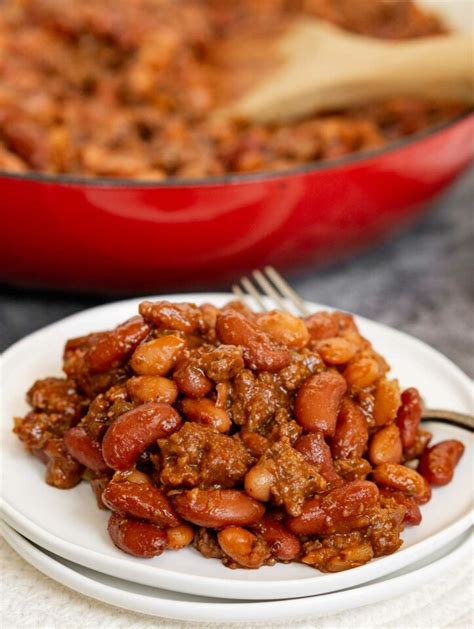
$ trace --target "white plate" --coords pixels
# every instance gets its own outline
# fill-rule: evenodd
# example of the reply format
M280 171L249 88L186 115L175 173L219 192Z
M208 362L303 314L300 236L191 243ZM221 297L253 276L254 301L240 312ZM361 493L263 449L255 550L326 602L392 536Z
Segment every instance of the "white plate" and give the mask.
M324 574L301 564L278 565L253 571L229 570L216 560L206 560L192 548L146 560L131 557L116 549L109 539L106 528L108 514L97 509L87 482L70 491L60 491L45 484L43 465L25 452L20 442L11 432L11 416L26 413L25 391L35 379L60 373L61 355L65 340L94 330L107 329L134 314L141 298L87 310L30 335L9 349L4 355L2 380L3 402L1 425L3 444L3 511L9 524L40 546L67 559L109 575L143 584L196 595L255 600L299 597L330 592L360 584L402 568L426 556L458 536L469 526L472 499L471 470L473 439L466 431L452 427L434 426L435 440L452 437L462 439L467 447L451 485L434 490L432 501L423 508L424 519L420 526L407 529L404 533L404 546L397 552L347 572ZM469 379L447 359L426 345L404 334L368 320L357 319L362 331L388 360L403 386L416 385L431 406L469 412L471 404L471 387ZM165 296L176 301L212 302L222 306L231 296L222 294ZM313 310L324 308L315 304L308 304Z
M312 597L266 602L238 602L234 600L205 598L176 593L132 583L102 574L67 561L38 548L5 524L0 522L0 530L9 545L23 558L43 573L62 584L80 593L109 604L132 611L162 617L185 621L218 622L223 626L234 622L281 621L309 616L313 618L387 600L403 594L442 575L469 553L472 548L472 535L466 533L419 562L392 575L352 589Z

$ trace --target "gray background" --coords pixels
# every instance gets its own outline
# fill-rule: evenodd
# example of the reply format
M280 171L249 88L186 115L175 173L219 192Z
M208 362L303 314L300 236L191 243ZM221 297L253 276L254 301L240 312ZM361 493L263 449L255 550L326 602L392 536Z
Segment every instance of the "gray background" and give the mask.
M360 314L410 333L427 342L449 357L472 377L474 373L474 335L472 329L472 308L474 303L473 214L474 168L452 187L452 189L434 204L430 213L416 226L409 231L357 258L325 270L308 270L304 273L290 276L293 285L305 298ZM82 309L119 298L113 297L74 295L22 290L3 285L0 292L0 351L26 334Z

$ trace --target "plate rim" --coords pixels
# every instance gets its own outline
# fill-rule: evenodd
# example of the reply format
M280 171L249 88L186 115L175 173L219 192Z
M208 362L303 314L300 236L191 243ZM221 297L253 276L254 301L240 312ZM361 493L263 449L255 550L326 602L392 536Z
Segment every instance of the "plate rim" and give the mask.
M457 542L456 546L438 558L421 567L393 577L388 576L381 581L365 583L355 587L330 593L292 599L269 601L222 602L218 599L211 601L164 600L157 596L152 597L122 589L118 590L111 584L102 583L90 576L81 573L45 553L8 524L0 521L0 533L8 545L29 564L51 579L84 596L119 609L154 617L185 621L208 622L222 621L222 612L233 615L233 622L260 622L276 618L280 619L313 617L345 611L391 599L401 595L428 577L434 576L456 564L472 544L474 537L473 531L466 531L441 547L446 548ZM345 599L349 599L349 604L342 607L340 602ZM257 610L257 615L250 615Z
M326 576L324 583L320 581L317 588L316 577L273 581L255 581L249 582L244 579L223 580L217 577L200 575L198 580L195 575L175 572L166 568L129 562L127 558L106 555L65 540L30 521L2 497L0 501L0 508L12 525L30 533L25 535L52 552L91 569L97 570L97 561L101 566L99 571L120 578L120 574L129 573L137 583L190 594L207 596L212 589L213 596L248 600L265 598L275 600L283 598L320 594L355 585L352 581L355 571L359 578L357 586L380 575L380 560L376 560L351 571ZM228 299L235 297L230 293L215 292L211 293L190 293L159 295L139 297L107 303L80 311L46 326L19 340L3 353L2 365L15 358L15 354L30 342L58 325L69 324L85 315L90 316L100 312L113 311L118 307L133 306L145 299L167 299L171 301L189 300L208 301ZM468 510L462 517L445 528L414 544L383 558L382 575L389 574L433 552L468 528L472 518L472 511ZM413 343L421 350L430 353L450 371L463 388L471 387L471 380L452 361L424 342L406 333L369 319L355 315L359 322L374 325L383 332L387 331ZM331 306L305 301L311 309L335 310ZM274 588L286 588L284 593L275 596ZM228 590L236 586L240 588L238 594ZM331 586L331 580L336 584Z

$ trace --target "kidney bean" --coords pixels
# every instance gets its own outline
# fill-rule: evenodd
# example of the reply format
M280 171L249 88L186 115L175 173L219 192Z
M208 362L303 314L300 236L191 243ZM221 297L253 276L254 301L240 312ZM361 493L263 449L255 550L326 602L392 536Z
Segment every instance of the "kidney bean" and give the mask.
M150 479L146 482L141 482L137 483L129 480L117 481L114 477L104 490L102 496L102 500L107 507L123 516L129 516L144 520L146 520L165 528L179 525L181 521L177 516L167 497L151 483Z
M159 328L177 330L185 333L190 334L203 327L203 316L201 311L198 306L188 303L173 303L166 301L153 302L145 301L140 304L139 309L140 314L148 321Z
M374 466L382 463L400 463L402 459L402 445L399 428L395 423L382 428L372 436L369 448L369 460Z
M366 388L373 384L380 376L379 366L377 362L374 358L364 357L356 357L348 363L343 372L343 376L349 385L361 389Z
M85 356L85 361L91 373L102 373L107 371L121 362L138 346L140 342L144 340L149 333L151 328L140 316L135 316L119 326L112 331L99 334L96 342L88 350Z
M259 370L275 372L287 367L291 361L291 355L289 350L272 340L269 335L259 329L256 324L247 319L235 310L228 310L220 314L217 319L216 328L217 336L222 343L242 346L244 350L244 359L248 367Z
M340 402L347 388L346 380L336 371L328 371L311 375L303 384L298 392L295 402L295 413L298 423L309 432L319 431L328 436L334 436Z
M282 522L278 520L273 516L266 514L260 522L255 525L255 529L260 533L269 547L272 556L281 561L292 561L301 553L301 544L298 538L287 529Z
M297 350L303 348L308 344L310 337L308 330L303 320L290 314L278 311L273 311L259 316L256 322L257 326L277 342Z
M275 481L274 475L272 473L264 464L257 464L248 471L245 477L244 483L246 492L253 498L260 501L266 502L270 500L271 492L272 487Z
M109 520L108 527L108 532L114 544L121 550L136 557L145 558L149 558L160 555L166 549L168 540L166 531L151 522L142 522L121 516L117 513L112 513Z
M316 496L307 500L303 505L302 514L297 517L290 517L287 522L289 530L296 535L312 535L319 534L324 535L334 533L345 532L368 525L363 516L378 502L379 494L377 486L369 481L360 480L350 482L329 492L323 496Z
M341 479L335 470L329 445L325 442L323 434L320 431L300 436L293 447L300 452L308 463L314 465L321 475L331 484L341 482Z
M140 345L135 351L129 363L136 374L143 375L152 375L165 376L175 365L180 355L186 346L186 341L178 336L172 335L166 335Z
M401 404L398 410L397 415L396 422L400 430L401 438L404 450L408 450L414 446L417 432L422 413L422 403L420 395L416 388L408 388L401 395Z
M109 471L110 467L105 462L102 453L101 445L90 437L84 427L79 425L69 429L64 435L64 444L66 449L73 458L86 467L97 473L103 473Z
M368 432L366 419L362 412L355 402L346 396L342 401L338 415L335 432L331 440L331 451L334 458L340 458L344 459L362 456L366 448L368 440Z
M247 568L258 568L263 565L270 555L269 549L258 537L246 529L236 526L229 526L220 531L217 536L219 545L226 555L227 555L238 564Z
M195 399L185 398L181 402L183 412L189 420L198 423L209 426L222 433L227 432L230 428L232 423L227 412L223 409L216 406L210 399L206 398Z
M374 421L376 426L386 425L392 423L397 416L397 413L400 406L400 394L398 382L397 380L391 380L381 379L377 385L375 392L373 413Z
M460 442L456 440L445 440L425 450L420 459L417 470L431 485L440 486L447 484L452 480L455 468L463 454L464 450L464 445Z
M178 366L173 373L173 378L177 385L180 391L190 398L200 398L205 396L213 387L213 383L205 374L202 369L190 362L184 361Z
M423 499L427 492L426 484L424 478L416 471L403 465L388 463L383 463L376 466L372 473L372 479L378 484L401 492L406 495L414 497L417 503L419 498Z
M319 341L316 345L317 350L326 364L331 365L341 365L347 363L354 357L358 350L358 347L349 341L341 337L335 337Z
M178 393L178 389L174 381L160 376L148 375L131 377L127 380L126 387L129 394L133 401L140 403L155 401L165 402L169 404L173 404L177 397Z
M175 508L179 515L184 519L199 526L214 528L220 528L231 525L240 526L250 525L258 521L264 515L264 506L246 494L242 491L229 489L213 489L207 490L193 489L176 495L172 499Z
M191 544L194 538L195 532L191 525L185 524L180 524L182 525L175 526L166 530L167 538L167 548L173 550L178 550L183 548Z
M312 339L317 340L325 339L337 336L339 331L339 324L333 313L327 312L318 312L306 318L305 323Z
M380 488L380 493L382 497L392 499L406 508L406 510L403 521L409 525L416 525L420 524L422 517L421 511L418 505L414 499L402 493L386 488Z
M158 439L167 437L176 431L182 424L181 416L170 405L159 402L149 402L139 406L132 410L119 416L111 425L106 432L102 442L102 451L105 462L115 470L125 470L131 467L143 451Z

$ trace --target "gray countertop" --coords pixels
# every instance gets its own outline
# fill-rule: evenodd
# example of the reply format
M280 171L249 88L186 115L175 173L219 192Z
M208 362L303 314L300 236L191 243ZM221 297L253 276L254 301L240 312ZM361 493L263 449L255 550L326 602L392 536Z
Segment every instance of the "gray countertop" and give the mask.
M474 297L473 228L474 169L470 170L443 198L438 200L429 214L416 226L409 231L357 258L325 270L311 271L289 277L293 285L305 298L360 314L407 332L427 342L445 354L472 377L474 373L474 334L472 330ZM72 295L22 290L4 286L0 290L0 350L4 349L25 335L48 324L80 310L118 298L114 297Z

